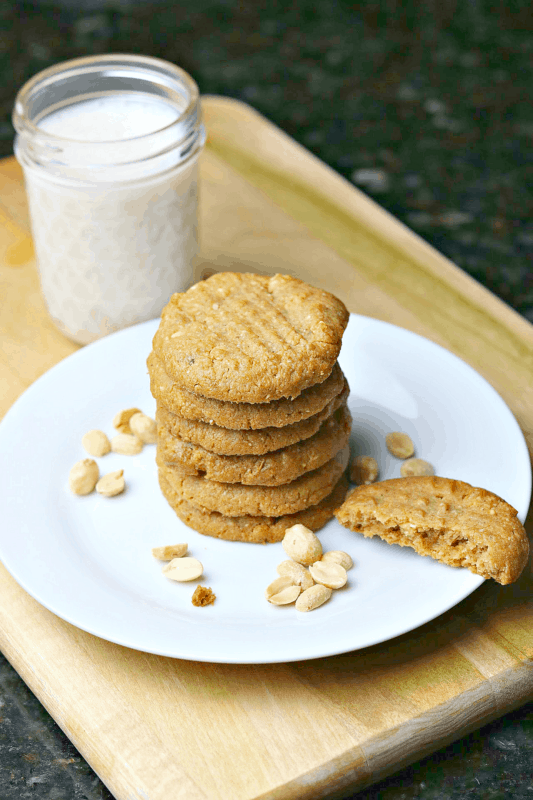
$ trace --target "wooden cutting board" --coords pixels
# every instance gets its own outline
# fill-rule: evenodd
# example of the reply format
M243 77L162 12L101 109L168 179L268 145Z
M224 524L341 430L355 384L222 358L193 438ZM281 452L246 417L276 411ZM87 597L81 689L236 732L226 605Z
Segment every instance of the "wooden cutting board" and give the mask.
M533 627L532 578L529 566L516 584L503 588L489 581L457 607L420 629L382 645L341 656L284 665L242 666L186 662L132 651L82 632L41 607L0 567L0 645L4 653L118 800L259 800L320 798L361 788L528 700L533 694ZM462 357L492 383L514 412L533 452L533 327L388 214L246 105L224 98L206 97L203 104L209 139L201 163L202 270L251 267L264 272L290 272L338 294L353 311L384 319L430 338ZM0 414L42 373L77 348L53 327L43 307L32 251L21 172L13 158L0 162Z

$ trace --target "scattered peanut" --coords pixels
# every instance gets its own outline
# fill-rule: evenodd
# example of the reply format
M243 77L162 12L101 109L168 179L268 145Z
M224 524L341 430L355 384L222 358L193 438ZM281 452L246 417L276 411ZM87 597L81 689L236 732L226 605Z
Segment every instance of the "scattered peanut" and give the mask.
M94 429L86 433L82 438L82 445L88 454L97 457L101 457L110 452L111 446L107 436L102 430Z
M312 531L302 524L296 524L286 530L282 543L283 548L289 557L300 564L309 565L320 559L322 555L322 547L319 539Z
M321 584L317 584L303 591L297 599L295 606L298 611L307 612L316 609L330 599L333 590Z
M125 488L125 480L123 475L124 471L122 469L117 471L111 472L102 477L96 484L96 491L100 494L107 497L115 496L123 492Z
M182 558L186 553L189 545L185 543L178 543L180 544L152 548L152 555L159 560L169 561L175 558Z
M169 579L180 582L184 582L194 580L200 577L203 573L203 566L198 559L191 557L181 557L173 559L161 569L162 571Z
M404 462L401 466L400 472L402 477L421 476L431 476L435 474L434 469L430 463L420 458L411 458Z
M350 555L344 551L336 550L328 551L322 556L321 562L323 562L340 564L345 570L350 570L353 566L353 561Z
M347 581L347 572L341 565L330 561L330 562L318 561L309 567L309 571L315 583L323 585L331 589L338 589L345 585Z
M141 413L140 409L136 408L132 408L124 410L117 413L113 419L113 426L121 433L131 433L130 425L129 423L131 418L134 414Z
M133 434L123 433L119 433L111 439L111 447L112 451L121 455L135 455L141 452L143 448L143 442Z
M293 603L301 593L301 587L293 583L289 576L281 576L272 582L267 588L265 592L265 596L270 603L277 605L283 605Z
M75 463L71 469L69 475L69 486L72 492L77 495L87 495L93 491L99 479L99 468L96 462L92 459L84 459Z
M129 424L132 433L140 439L143 443L150 444L156 443L157 439L157 426L155 420L141 412L137 412L130 417Z
M392 432L386 435L386 446L391 454L398 458L405 459L411 457L414 452L414 446L412 440L407 434L400 432Z
M301 587L302 591L312 586L314 582L308 570L302 565L291 560L287 560L282 562L277 566L276 570L280 576L288 576L294 584Z
M377 480L379 472L377 461L373 457L360 455L356 457L350 464L350 480L358 485L374 483Z

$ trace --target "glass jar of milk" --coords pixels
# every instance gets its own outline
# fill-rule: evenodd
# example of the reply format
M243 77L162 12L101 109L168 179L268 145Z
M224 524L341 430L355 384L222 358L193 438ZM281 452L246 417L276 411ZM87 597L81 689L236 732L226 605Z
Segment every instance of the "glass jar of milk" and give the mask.
M166 61L142 56L109 55L70 60L41 72L24 85L17 96L13 118L16 130L15 153L23 168L42 291L52 319L63 333L81 345L137 322L157 317L173 292L186 290L192 282L197 243L197 160L206 138L201 121L198 87L187 73Z

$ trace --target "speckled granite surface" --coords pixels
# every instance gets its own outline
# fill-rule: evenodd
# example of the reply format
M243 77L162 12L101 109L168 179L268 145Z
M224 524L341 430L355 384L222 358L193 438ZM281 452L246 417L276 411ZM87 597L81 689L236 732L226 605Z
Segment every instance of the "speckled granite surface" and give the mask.
M0 156L12 154L11 112L16 91L34 73L58 61L87 54L125 51L159 56L180 64L196 78L202 92L234 96L251 104L381 204L533 322L533 105L533 16L529 0L514 0L497 4L484 0L427 0L375 0L356 4L341 0L247 0L175 0L139 5L132 0L78 0L77 10L66 0L58 6L8 2L0 3ZM369 789L352 796L355 800L533 800L533 704L528 705ZM7 663L0 658L0 800L113 800L110 794Z

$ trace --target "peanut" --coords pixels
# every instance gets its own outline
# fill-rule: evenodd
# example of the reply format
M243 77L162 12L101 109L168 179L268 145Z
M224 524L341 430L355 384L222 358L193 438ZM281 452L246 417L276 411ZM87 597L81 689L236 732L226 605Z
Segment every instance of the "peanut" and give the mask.
M386 435L386 445L390 453L396 457L403 459L408 458L414 454L414 445L411 439L407 434L400 432L392 432Z
M200 577L203 573L203 566L198 559L191 557L181 557L173 559L161 569L162 571L169 579L180 582L184 582L194 580Z
M132 434L124 433L119 433L111 439L111 447L112 451L121 455L135 455L141 452L143 448L143 442Z
M356 457L350 464L350 480L358 485L365 484L369 484L375 482L379 473L377 461L373 457L360 455Z
M303 591L297 599L295 606L298 611L305 612L313 610L329 600L333 590L321 584L317 584Z
M295 561L304 565L309 565L320 559L322 555L322 546L319 539L312 531L302 524L296 524L286 530L282 542L282 546L288 556Z
M96 485L96 491L100 494L107 497L115 496L123 492L125 488L125 480L123 476L124 470L118 470L107 474L100 479Z
M337 550L333 550L331 551L327 551L322 557L321 561L323 562L340 564L345 570L350 570L353 566L353 561L349 554L343 551Z
M283 605L293 603L301 593L301 587L293 583L289 576L283 576L274 580L267 588L265 592L265 596L270 603L277 605Z
M314 582L308 570L300 564L291 560L287 560L282 562L277 566L276 570L280 576L288 576L294 584L301 587L302 591L312 586Z
M400 474L401 472L402 477L421 476L429 476L434 475L434 469L430 463L420 458L410 458L401 465Z
M113 426L121 433L131 433L129 422L132 416L137 413L141 413L139 408L131 408L129 409L123 410L117 413L113 419Z
M129 424L132 433L140 439L143 443L150 444L156 443L157 439L157 426L155 420L141 412L137 412L130 417Z
M71 469L69 475L69 486L72 492L77 495L87 495L93 491L99 479L99 468L96 462L92 459L84 459L75 463Z
M338 589L345 585L347 581L347 572L342 565L331 562L318 561L309 567L309 571L315 583L323 585L331 589Z
M110 452L111 446L107 436L102 430L94 429L84 435L82 439L82 445L89 454L96 457L101 457Z
M159 560L169 561L175 558L182 558L186 553L188 548L188 544L184 543L179 544L152 548L152 555Z

